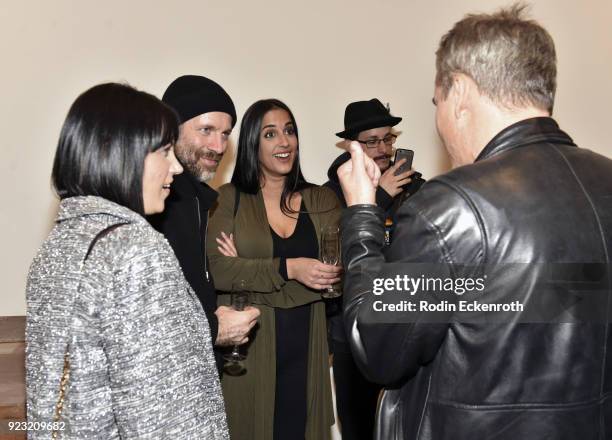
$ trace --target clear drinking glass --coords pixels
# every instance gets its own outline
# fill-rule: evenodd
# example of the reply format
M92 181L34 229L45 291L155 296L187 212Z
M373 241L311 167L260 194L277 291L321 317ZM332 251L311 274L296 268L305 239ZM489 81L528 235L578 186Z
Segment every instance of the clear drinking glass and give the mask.
M320 255L320 259L323 263L331 265L338 265L340 261L340 241L339 228L335 226L327 226L322 228L321 232ZM321 295L324 298L334 298L340 296L342 293L332 286L326 289Z
M250 290L246 280L241 280L233 286L231 294L231 305L234 310L241 311L250 305ZM234 345L231 352L223 356L224 360L225 360L224 369L229 375L237 375L244 371L244 364L243 362L247 356L241 353L239 345Z

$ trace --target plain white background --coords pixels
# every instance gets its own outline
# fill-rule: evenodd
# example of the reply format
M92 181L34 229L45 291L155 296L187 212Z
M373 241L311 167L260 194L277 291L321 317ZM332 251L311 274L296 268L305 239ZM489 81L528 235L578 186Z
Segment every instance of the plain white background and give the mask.
M454 2L438 0L326 1L295 2L274 0L219 2L192 0L169 2L108 0L104 2L59 0L51 1L1 1L0 53L3 59L0 74L2 153L0 172L4 182L0 197L1 270L0 315L25 315L24 288L29 264L51 227L58 205L50 186L51 165L61 124L72 101L84 90L103 81L124 81L159 96L176 76L189 73L206 75L220 82L233 97L240 116L256 99L274 97L284 100L295 113L299 127L302 163L306 177L316 183L324 183L328 166L339 153L334 133L343 129L343 113L347 102L375 97L391 104L392 113L405 118L398 127L402 134L397 145L416 150L414 165L429 178L448 169L448 163L435 131L431 101L434 73L434 54L441 35L467 12L489 12L509 2L494 0L467 0ZM608 0L533 0L530 15L542 23L552 35L557 45L559 75L555 117L579 145L612 157L608 110L612 97L612 3ZM234 154L229 152L215 183L227 182L232 173ZM232 136L232 149L237 138L237 129Z

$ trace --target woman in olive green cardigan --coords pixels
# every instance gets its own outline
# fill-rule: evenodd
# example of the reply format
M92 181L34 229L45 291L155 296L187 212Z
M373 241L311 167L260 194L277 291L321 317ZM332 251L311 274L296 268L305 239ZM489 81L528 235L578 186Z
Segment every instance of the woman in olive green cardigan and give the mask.
M290 309L305 306L309 309L307 352L304 363L306 389L282 390L304 398L305 424L301 438L308 440L329 440L333 416L326 332L325 308L320 291L339 281L340 269L320 262L314 258L292 258L274 257L276 240L288 240L298 228L298 218L302 235L308 231L307 246L318 251L319 233L323 227L339 224L340 205L334 193L328 189L307 184L299 169L297 128L293 116L287 106L275 99L255 102L247 111L242 121L238 149L237 164L231 182L219 188L219 203L209 223L207 249L216 288L228 293L239 280L247 280L254 292L251 302L262 311L258 324L246 347L245 374L238 376L224 375L222 382L231 437L238 440L271 440L283 435L275 431L278 424L294 422L274 420L277 374L277 339L287 335L276 335L275 309ZM219 295L219 304L229 304L229 295Z

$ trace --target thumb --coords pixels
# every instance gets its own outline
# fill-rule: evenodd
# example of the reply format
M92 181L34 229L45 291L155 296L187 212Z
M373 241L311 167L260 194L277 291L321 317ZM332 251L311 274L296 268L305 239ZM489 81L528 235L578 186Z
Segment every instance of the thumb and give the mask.
M356 141L352 141L349 146L349 150L353 164L353 170L358 169L360 170L365 168L364 159L364 154L360 144Z

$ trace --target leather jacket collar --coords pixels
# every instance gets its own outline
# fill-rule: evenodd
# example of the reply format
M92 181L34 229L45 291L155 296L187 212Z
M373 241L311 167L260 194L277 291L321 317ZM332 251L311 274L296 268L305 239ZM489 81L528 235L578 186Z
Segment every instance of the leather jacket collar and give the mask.
M564 132L559 127L555 120L549 117L537 117L520 121L507 127L500 132L488 143L475 160L475 162L488 158L505 151L531 144L551 142L576 146L571 138Z

